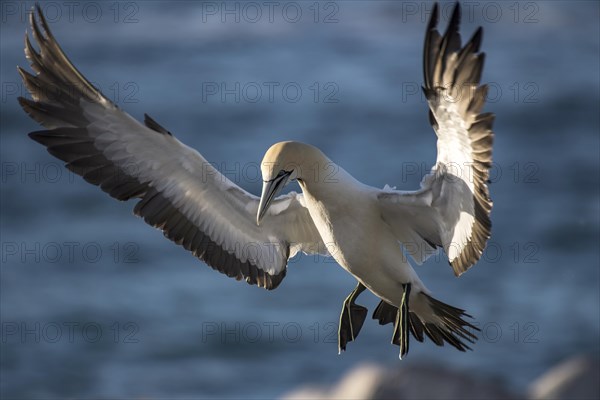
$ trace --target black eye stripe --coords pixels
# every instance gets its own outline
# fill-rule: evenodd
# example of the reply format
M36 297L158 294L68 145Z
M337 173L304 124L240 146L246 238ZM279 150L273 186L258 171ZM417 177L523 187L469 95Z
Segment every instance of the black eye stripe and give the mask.
M291 175L293 171L287 171L282 169L282 170L279 171L278 175L274 178L268 181L264 181L265 183L267 182L271 182L284 177L287 176Z

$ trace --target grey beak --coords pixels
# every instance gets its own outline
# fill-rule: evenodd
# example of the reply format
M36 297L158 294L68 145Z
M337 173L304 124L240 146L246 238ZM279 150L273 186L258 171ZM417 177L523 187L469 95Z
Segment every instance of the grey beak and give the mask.
M262 192L257 215L257 225L259 225L264 216L273 200L282 189L286 185L289 178L291 172L282 172L277 177L269 181L264 181L263 184Z

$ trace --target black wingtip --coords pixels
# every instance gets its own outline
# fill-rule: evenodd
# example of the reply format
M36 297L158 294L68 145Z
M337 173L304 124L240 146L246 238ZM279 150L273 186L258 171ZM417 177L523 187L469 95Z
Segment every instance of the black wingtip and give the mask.
M17 65L16 67L19 74L22 78L23 79L25 79L25 76L23 76L27 73L21 66Z
M32 8L29 14L29 22L35 39L38 43L42 43L42 40L47 39L53 39L53 35L49 27L41 7L39 3L36 2ZM39 29L41 24L42 30Z
M432 84L431 79L433 64L431 63L435 60L435 56L432 52L437 46L437 42L439 39L439 34L437 31L437 27L439 20L439 9L437 1L432 10L426 31L425 36L423 52L423 73L425 86L430 88Z
M453 9L450 21L447 28L445 36L446 36L451 32L458 32L461 19L461 9L460 4L457 0Z
M45 34L47 38L52 39L54 39L53 35L49 27L45 17L39 4L40 3L36 3L36 7L40 21L41 24Z
M428 31L437 27L439 20L439 9L437 1L434 5L429 21L427 28Z
M19 104L23 107L27 105L28 100L25 98L21 96L20 95L17 99Z
M41 134L42 131L33 131L28 134L29 138L30 138L40 144L45 145L45 142Z
M31 29L35 39L38 40L37 37L41 35L41 31L40 33L39 28L37 25L37 22L35 17L36 11L34 7L32 7L31 11L30 11L28 16L30 27Z
M39 17L41 23L44 25L45 21L45 18L41 7L39 3L37 1L32 9L32 16L36 17L35 16L37 13L38 19Z
M144 117L144 124L149 128L155 131L166 135L173 136L172 133L165 128L157 122L147 114L145 112Z
M483 29L480 25L474 33L469 41L475 53L479 52L480 47L482 42L483 34Z

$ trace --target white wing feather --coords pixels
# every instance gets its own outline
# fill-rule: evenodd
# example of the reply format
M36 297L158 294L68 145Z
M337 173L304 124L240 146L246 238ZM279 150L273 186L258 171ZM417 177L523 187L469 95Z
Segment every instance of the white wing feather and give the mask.
M293 193L276 198L261 227L255 223L259 199L240 188L220 173L196 151L186 146L148 116L143 125L109 101L86 80L67 59L52 35L38 6L38 14L43 30L41 31L32 12L31 17L32 33L41 51L36 53L27 36L25 52L36 75L18 69L34 100L19 98L21 105L29 115L49 130L30 133L33 139L45 145L51 154L67 162L67 167L119 200L139 198L134 211L148 223L161 229L167 237L189 250L212 267L230 276L270 289L277 287L285 275L287 260L299 251L312 253L325 252L325 248L300 195Z
M425 177L418 192L405 192L384 190L379 195L382 214L404 246L411 249L409 253L419 263L435 252L435 247L443 247L457 276L463 273L479 259L490 236L491 223L489 217L492 206L487 184L492 158L492 130L493 114L480 114L485 101L488 87L479 85L485 55L479 52L482 30L478 29L468 43L463 48L458 30L460 21L460 7L456 6L445 35L441 38L436 28L438 19L437 5L433 12L425 39L424 60L425 93L430 109L430 120L437 135L437 161L430 174Z

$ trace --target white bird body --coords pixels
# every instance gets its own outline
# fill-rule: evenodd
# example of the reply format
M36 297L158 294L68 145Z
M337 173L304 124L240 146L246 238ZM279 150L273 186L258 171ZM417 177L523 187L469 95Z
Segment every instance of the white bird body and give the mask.
M383 216L378 197L382 190L363 184L326 156L317 148L303 143L283 142L275 145L265 154L266 166L264 174L274 164L272 152L281 154L280 147L292 146L291 153L302 154L302 163L293 162L296 171L300 171L297 179L302 190L306 207L328 253L337 263L379 298L394 306L400 304L404 293L403 284L410 283L413 287L410 296L411 310L418 314L422 320L432 322L437 320L425 300L418 295L422 292L429 293L410 264L399 243L398 239Z
M297 142L281 142L269 147L262 161L263 192L260 198L243 190L220 173L199 153L180 142L167 130L147 115L143 125L109 101L70 62L52 35L39 7L37 11L43 30L38 26L33 11L30 17L33 36L40 48L39 54L26 36L25 52L36 75L18 69L33 99L18 98L23 109L48 130L29 133L30 137L45 146L52 155L66 162L67 167L118 200L138 199L134 212L213 268L231 277L269 289L275 289L286 275L288 259L299 252L324 254L332 257L360 283L344 302L340 318L339 349L344 351L346 343L355 339L366 316L367 309L353 302L366 287L382 300L372 316L382 324L395 323L393 343L400 345L401 356L408 351L408 330L421 342L425 334L437 345L448 343L462 351L469 348L461 339L474 342L476 327L462 319L468 314L431 297L410 263L410 259L420 264L440 248L444 250L456 275L460 275L477 262L490 236L492 204L487 186L492 157L492 114L481 112L488 87L479 84L485 54L479 53L481 27L462 49L459 32L460 10L456 6L444 37L436 29L438 14L436 4L426 33L424 55L424 89L430 111L430 120L438 138L436 164L422 182L420 190L409 192L374 188L359 182L314 146ZM276 197L288 181L297 180L303 192Z
M324 156L315 163L327 166L328 170L337 171L327 180L299 180L309 213L330 255L341 266L376 295L391 304L399 304L402 294L402 283L410 282L420 290L426 289L403 253L397 239L382 216L377 195L381 190L361 183L340 167Z

